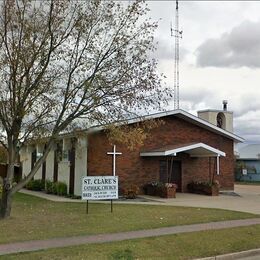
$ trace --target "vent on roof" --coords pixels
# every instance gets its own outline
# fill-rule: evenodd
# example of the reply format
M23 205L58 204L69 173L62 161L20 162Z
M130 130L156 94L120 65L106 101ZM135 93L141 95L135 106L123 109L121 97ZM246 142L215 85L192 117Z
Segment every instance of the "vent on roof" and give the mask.
M223 111L227 111L227 107L228 101L227 100L223 100Z

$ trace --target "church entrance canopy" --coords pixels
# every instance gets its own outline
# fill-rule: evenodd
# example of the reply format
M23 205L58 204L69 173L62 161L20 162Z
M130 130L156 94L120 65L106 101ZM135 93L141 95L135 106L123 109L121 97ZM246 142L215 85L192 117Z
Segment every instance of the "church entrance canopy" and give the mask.
M154 157L171 156L175 156L179 153L185 153L189 154L190 157L216 157L217 159L217 174L219 174L219 157L221 156L225 157L226 156L225 152L222 151L203 143L191 143L189 144L168 145L160 148L144 151L140 153L141 158L142 157Z

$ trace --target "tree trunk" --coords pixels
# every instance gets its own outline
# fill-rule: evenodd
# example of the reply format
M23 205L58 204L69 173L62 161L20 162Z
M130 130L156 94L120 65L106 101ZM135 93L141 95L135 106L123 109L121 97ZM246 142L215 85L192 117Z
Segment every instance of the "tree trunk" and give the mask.
M9 138L8 145L8 164L6 176L3 180L2 197L0 203L0 219L2 219L10 217L11 211L12 197L12 193L11 191L14 174L14 165L16 158L16 154L15 150L16 148L16 144L12 144L14 143Z
M2 219L10 217L11 211L11 204L12 200L11 197L12 195L9 189L6 189L5 185L3 185L2 196L0 206L0 218Z

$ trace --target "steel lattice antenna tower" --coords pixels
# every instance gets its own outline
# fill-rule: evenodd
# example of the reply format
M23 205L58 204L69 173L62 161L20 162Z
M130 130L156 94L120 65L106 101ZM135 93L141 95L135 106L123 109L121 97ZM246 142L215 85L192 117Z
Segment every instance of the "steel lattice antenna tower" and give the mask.
M171 36L175 37L174 62L175 60L174 69L174 109L179 109L179 39L182 38L182 31L179 31L179 15L178 0L176 0L175 19L175 28L172 28L171 26Z

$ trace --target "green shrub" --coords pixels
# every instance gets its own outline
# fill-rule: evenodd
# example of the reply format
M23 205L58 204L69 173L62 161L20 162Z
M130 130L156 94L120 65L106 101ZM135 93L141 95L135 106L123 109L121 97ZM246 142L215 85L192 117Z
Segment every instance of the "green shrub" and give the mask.
M49 181L51 180L46 180L45 183L45 190L47 194L49 194L53 193L53 182Z
M55 183L52 183L52 194L58 195L57 194L57 182L53 182Z
M42 180L39 179L35 180L31 180L27 183L26 188L29 190L37 191L41 191L44 190L45 182Z
M49 180L46 180L45 185L45 189L46 193L51 194L53 194L63 196L67 195L67 184L63 182L53 182Z
M63 182L59 182L55 183L56 185L56 189L57 195L62 196L68 195L67 194L67 184Z
M15 174L13 180L13 182L18 183L21 179L22 177L19 175Z

